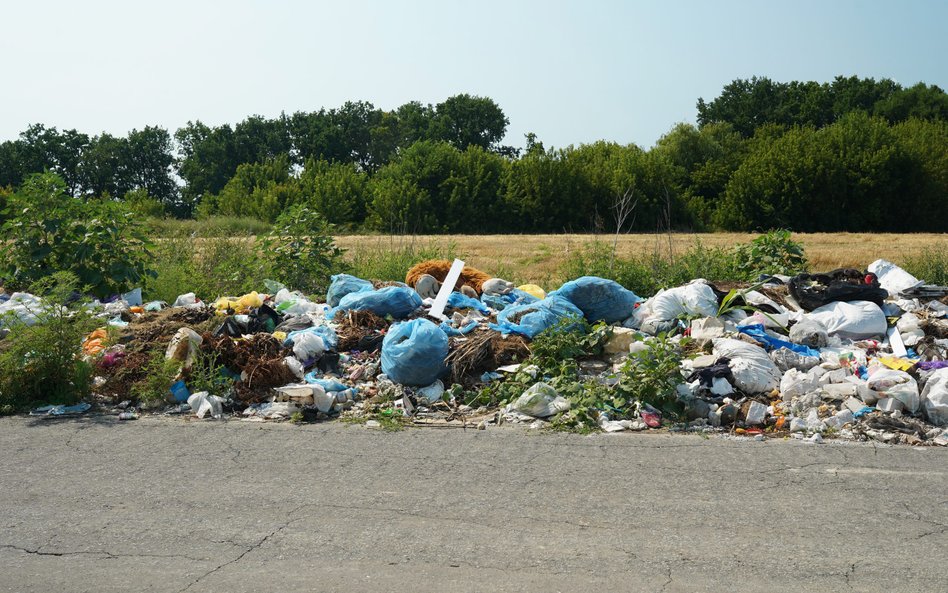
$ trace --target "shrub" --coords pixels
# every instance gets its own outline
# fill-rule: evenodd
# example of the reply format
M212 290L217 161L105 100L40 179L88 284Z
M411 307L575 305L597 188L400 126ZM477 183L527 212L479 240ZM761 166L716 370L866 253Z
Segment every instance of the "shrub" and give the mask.
M71 271L77 278L79 283L101 298L139 285L154 272L148 266L151 245L132 215L119 204L112 202L83 202L68 195L65 183L55 173L32 175L10 199L9 217L2 226L2 236L9 244L3 253L0 263L5 285L17 288L23 287L59 271Z
M36 323L29 325L11 314L3 318L3 325L9 329L0 358L0 410L7 413L38 404L74 404L90 394L92 367L79 357L81 340L96 326L95 320L88 316L74 297L80 286L75 275L68 272L60 272L32 284L30 291L44 298L43 306L30 310L37 318Z
M807 270L807 261L802 244L793 241L789 230L774 230L759 236L749 243L736 245L734 252L737 268L744 271L744 280L757 280L761 274L774 275L772 274L795 275Z
M161 349L155 349L150 353L148 361L145 366L145 377L131 386L130 394L138 400L144 407L157 407L167 401L170 395L170 387L180 372L181 362L165 359L165 352Z
M274 229L266 236L258 239L257 250L269 260L274 278L293 289L311 293L325 293L329 285L330 275L344 271L342 260L343 251L336 245L332 234L333 228L319 212L306 206L297 204L284 211L277 219Z

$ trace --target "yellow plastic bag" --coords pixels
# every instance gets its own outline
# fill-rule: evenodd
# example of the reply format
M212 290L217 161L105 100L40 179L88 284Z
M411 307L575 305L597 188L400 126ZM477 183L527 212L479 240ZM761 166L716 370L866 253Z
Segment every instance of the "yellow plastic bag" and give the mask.
M534 284L524 284L526 285L519 286L518 289L542 300L542 299L546 298L546 294L544 290L540 287Z
M260 307L263 303L261 296L255 291L234 299L227 297L220 297L213 305L218 314L225 314L229 311L233 311L236 314L245 314L254 308Z

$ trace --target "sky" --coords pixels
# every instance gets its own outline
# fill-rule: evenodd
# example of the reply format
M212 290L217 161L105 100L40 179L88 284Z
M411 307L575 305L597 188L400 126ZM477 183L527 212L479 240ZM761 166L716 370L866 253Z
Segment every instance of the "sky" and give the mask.
M547 148L606 140L649 147L678 122L695 122L697 98L713 99L730 80L758 75L780 81L803 80L831 81L837 75L889 78L908 86L920 81L948 89L948 3L941 0L646 1L474 0L201 1L9 0L0 5L0 140L13 139L32 122L85 132L123 135L132 129L157 124L172 131L192 119L211 124L235 123L254 113L265 116L335 107L349 100L365 100L388 110L412 100L435 104L459 92L491 97L511 120L505 144L523 146L525 133L534 132Z

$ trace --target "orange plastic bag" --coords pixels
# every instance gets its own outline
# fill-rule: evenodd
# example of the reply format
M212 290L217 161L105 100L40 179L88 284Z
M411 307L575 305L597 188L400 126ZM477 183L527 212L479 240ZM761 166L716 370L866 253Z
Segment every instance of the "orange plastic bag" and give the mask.
M108 334L106 328L98 328L92 332L83 340L82 349L85 355L93 356L100 354L106 347L106 343L108 338Z

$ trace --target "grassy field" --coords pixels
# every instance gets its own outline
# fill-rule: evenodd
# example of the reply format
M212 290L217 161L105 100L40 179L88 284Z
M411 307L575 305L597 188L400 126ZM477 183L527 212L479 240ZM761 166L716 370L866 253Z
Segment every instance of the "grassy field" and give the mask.
M366 253L407 248L434 249L440 252L452 252L470 265L496 275L509 278L517 282L533 282L545 287L562 281L562 265L573 253L598 240L611 246L614 237L606 235L564 234L560 235L457 235L389 236L353 235L337 237L337 243L348 251L348 257L353 258ZM872 234L838 233L804 234L793 234L805 247L811 270L824 271L840 267L864 268L875 259L884 258L900 264L927 249L948 249L948 234ZM620 258L655 253L665 257L686 251L698 242L705 247L728 247L755 239L756 234L732 233L708 234L637 234L619 236L617 251Z

